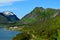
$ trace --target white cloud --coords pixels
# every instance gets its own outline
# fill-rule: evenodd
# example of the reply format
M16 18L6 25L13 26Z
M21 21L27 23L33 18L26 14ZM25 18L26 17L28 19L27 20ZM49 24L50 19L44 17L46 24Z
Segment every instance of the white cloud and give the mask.
M4 6L13 4L14 2L23 1L25 0L0 0L0 6Z

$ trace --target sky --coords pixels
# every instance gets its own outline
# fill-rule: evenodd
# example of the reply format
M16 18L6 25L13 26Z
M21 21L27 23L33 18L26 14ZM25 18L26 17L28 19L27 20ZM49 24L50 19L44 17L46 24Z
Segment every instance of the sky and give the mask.
M22 17L29 13L36 7L51 8L53 8L60 9L60 0L0 0L0 12L6 11L10 11L14 13L16 16L17 14L17 17L21 19Z

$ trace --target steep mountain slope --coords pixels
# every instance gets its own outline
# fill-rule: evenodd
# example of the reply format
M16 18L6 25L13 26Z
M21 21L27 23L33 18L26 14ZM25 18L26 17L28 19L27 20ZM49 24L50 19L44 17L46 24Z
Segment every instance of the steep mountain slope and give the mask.
M33 23L39 20L41 21L50 17L53 17L55 14L55 12L57 16L57 11L59 10L55 9L57 10L50 8L45 9L41 7L37 7L33 9L33 11L26 15L21 19L21 22L25 23L23 24L28 24Z
M38 19L42 17L41 14L42 16L44 12L44 8L40 7L38 8L37 6L33 11L23 17L23 18L20 20L26 24L29 23L33 23L38 20Z

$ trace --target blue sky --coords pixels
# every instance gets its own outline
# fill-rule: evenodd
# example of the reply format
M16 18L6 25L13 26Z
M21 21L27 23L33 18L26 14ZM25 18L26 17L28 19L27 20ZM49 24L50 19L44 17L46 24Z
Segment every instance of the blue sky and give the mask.
M32 11L35 7L39 7L50 8L55 8L60 9L60 0L0 0L0 12L6 11L10 11L17 15L17 17L21 18L28 13Z

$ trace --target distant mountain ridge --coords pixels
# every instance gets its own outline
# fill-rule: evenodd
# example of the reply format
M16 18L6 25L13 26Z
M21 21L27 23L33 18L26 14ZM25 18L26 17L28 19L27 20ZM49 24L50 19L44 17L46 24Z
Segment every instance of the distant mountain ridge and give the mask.
M4 23L11 22L15 22L19 20L19 18L12 12L6 11L8 12L0 12L0 23Z

